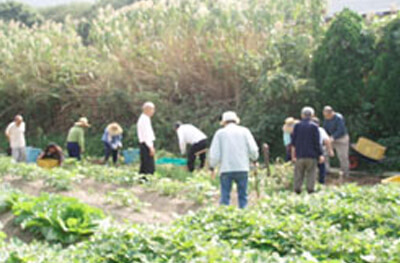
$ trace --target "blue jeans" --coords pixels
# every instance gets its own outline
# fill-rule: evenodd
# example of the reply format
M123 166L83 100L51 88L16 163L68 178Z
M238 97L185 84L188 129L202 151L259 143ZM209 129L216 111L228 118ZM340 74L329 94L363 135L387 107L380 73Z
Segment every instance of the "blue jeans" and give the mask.
M230 197L232 186L232 182L234 181L237 185L238 195L239 207L244 209L247 205L248 200L247 199L248 172L229 172L227 173L222 173L220 177L221 191L221 197L220 204L223 205L229 205L230 203Z

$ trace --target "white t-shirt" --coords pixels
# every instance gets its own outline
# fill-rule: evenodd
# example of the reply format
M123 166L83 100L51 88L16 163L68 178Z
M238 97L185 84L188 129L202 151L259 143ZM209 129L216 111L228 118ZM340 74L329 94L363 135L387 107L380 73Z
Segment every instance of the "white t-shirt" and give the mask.
M324 142L325 140L329 140L329 136L324 128L320 127L319 126L320 142L321 146L324 147Z
M178 128L177 132L179 143L180 149L182 154L185 154L186 150L186 145L188 144L192 145L197 143L205 139L207 139L207 136L200 130L194 126L190 124L183 124Z
M138 138L140 143L144 143L150 148L154 146L155 136L152 126L150 117L143 113L140 117L137 123L137 130Z
M25 124L23 121L18 127L15 122L13 122L9 124L6 130L6 134L8 134L10 138L10 147L13 148L21 148L26 147L25 134Z

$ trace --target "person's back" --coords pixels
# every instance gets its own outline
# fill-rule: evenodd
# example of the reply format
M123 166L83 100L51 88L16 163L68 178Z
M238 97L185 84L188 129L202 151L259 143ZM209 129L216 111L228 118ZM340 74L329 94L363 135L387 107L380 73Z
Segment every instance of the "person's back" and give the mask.
M191 144L197 143L198 142L207 138L207 136L199 129L193 125L191 124L183 124L179 127L178 132L178 136L180 132L184 143Z
M216 132L211 145L210 152L210 169L214 171L217 165L220 165L220 174L221 196L220 203L223 205L230 205L230 195L232 187L232 183L235 182L237 186L239 205L240 208L245 208L247 205L247 199L248 173L250 169L250 160L256 162L259 156L258 147L253 136L250 131L246 128L238 125L240 121L235 112L229 111L223 114L221 123L224 127Z
M215 149L211 148L210 153L210 163L220 162L221 166L221 173L228 172L248 172L250 165L250 159L254 161L258 159L258 148L250 132L247 128L232 123L217 131L215 139L219 149ZM214 156L214 152L218 152Z
M322 152L320 144L320 139L318 126L313 123L308 119L304 119L295 126L292 139L292 143L295 148L296 152L296 159L303 158L318 158Z

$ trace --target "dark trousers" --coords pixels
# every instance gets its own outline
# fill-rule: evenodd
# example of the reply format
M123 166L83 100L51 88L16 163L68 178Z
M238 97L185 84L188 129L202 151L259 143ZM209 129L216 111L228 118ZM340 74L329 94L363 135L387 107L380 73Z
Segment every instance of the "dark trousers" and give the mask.
M205 164L206 157L206 153L204 150L207 148L207 140L205 139L193 145L192 145L188 153L188 161L187 166L188 164L188 170L191 172L193 172L195 168L195 163L197 155L195 154L201 151L204 151L204 152L199 155L200 161L200 169L204 168Z
M286 152L285 161L288 162L292 160L292 154L291 150L292 152L292 148L289 144L287 147L286 145Z
M140 165L140 169L139 173L142 174L154 174L155 170L155 164L154 157L150 156L150 150L148 146L144 143L141 143L140 146L140 159L141 163Z
M108 160L110 156L111 155L112 155L112 159L114 164L116 164L118 160L118 150L116 150L112 149L112 148L108 143L104 142L105 156L105 162L108 162Z
M80 161L81 159L81 150L79 144L75 142L68 142L67 144L67 148L68 154L70 158L75 158Z
M319 174L319 183L324 184L325 184L325 179L327 171L326 170L326 164L324 163L320 163L318 164Z

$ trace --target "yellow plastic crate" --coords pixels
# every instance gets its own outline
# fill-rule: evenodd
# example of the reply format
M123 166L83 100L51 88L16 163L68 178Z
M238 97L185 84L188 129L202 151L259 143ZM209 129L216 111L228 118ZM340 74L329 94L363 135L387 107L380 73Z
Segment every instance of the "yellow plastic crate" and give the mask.
M50 159L40 159L37 161L37 165L40 167L47 169L51 169L59 166L59 162L58 160Z
M395 183L400 184L400 175L395 175L397 176L393 176L383 180L382 181L383 184Z
M371 159L379 161L385 158L386 147L383 146L364 137L360 137L355 147L355 150L359 153Z

